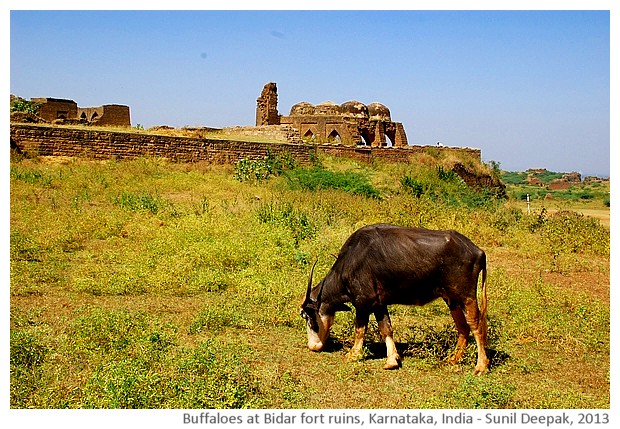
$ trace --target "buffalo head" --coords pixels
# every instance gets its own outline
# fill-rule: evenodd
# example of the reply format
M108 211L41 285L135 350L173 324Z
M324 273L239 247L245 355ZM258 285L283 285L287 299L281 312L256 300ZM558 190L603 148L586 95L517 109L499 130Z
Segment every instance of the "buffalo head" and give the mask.
M336 310L346 311L350 309L342 304L336 308L332 309L322 301L322 294L325 280L321 281L317 287L313 288L312 285L313 272L317 262L316 260L310 272L305 298L300 307L300 314L306 323L308 338L308 348L313 351L321 351L324 347L334 320L334 315ZM312 293L313 289L318 289L316 297L312 298Z

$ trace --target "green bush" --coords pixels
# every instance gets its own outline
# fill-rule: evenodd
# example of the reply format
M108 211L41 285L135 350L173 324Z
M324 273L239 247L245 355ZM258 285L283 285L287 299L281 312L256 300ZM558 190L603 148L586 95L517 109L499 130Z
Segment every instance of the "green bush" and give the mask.
M313 191L332 189L340 190L349 193L375 199L382 199L379 191L375 189L366 175L350 171L340 172L333 172L320 167L315 167L308 169L299 168L289 171L285 175L291 190L299 189Z
M317 228L315 224L311 221L309 216L303 211L295 208L291 203L277 203L270 202L266 203L261 203L256 210L256 214L259 221L266 224L279 224L284 226L290 230L296 247L299 245L300 241L311 238L316 234Z
M130 211L147 211L156 214L165 206L165 202L160 197L147 192L137 194L128 192L123 192L118 196L114 198L114 203L119 206Z
M50 187L52 183L52 178L50 175L34 170L15 165L11 165L10 173L10 177L12 180L16 180L31 184L32 185L39 185L45 187Z
M83 406L87 408L130 409L159 408L168 396L165 387L165 380L148 361L141 358L127 356L119 358L107 360L98 367L85 386L83 396Z
M11 407L29 407L31 404L31 398L36 392L45 387L45 383L42 379L44 374L42 368L51 350L38 336L27 331L11 329L10 334L10 399Z
M250 159L242 158L235 164L234 171L234 178L240 182L251 181L261 182L273 176L279 176L285 171L295 168L297 164L291 154L287 152L274 154L269 150L263 159Z
M109 311L97 308L90 309L88 307L82 310L83 314L75 319L72 330L72 337L79 345L80 349L104 353L121 352L136 343L148 338L149 325L145 314L123 310Z
M425 187L423 183L409 176L403 176L400 181L402 187L408 192L417 198L421 197L425 191Z
M610 247L609 233L602 227L597 219L589 218L579 213L568 211L561 211L549 216L544 216L542 220L541 234L544 241L547 245L553 257L553 269L557 269L558 258L560 255L587 251L602 255L608 254Z
M10 363L11 367L34 368L42 365L50 349L41 342L37 337L25 331L17 330L10 330Z
M10 110L12 112L16 112L16 111L29 113L31 114L38 115L41 105L41 104L19 98L19 99L15 100L11 103Z

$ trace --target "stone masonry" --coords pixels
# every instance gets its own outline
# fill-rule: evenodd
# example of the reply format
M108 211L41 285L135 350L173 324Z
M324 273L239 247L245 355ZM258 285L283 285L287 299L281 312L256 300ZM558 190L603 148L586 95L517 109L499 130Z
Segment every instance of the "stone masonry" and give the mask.
M45 125L10 123L10 137L11 149L17 152L43 156L87 157L95 159L130 159L148 156L165 158L175 162L195 162L204 161L215 164L233 164L242 159L262 159L269 153L287 153L301 164L307 165L318 154L349 158L368 163L378 160L386 162L409 162L413 157L438 149L432 146L385 147L377 148L358 146L257 142L211 139L116 131L106 131ZM480 159L481 154L479 149L442 147L442 152L468 155Z
M275 125L283 125L287 124L298 130L300 138L308 142L321 143L335 143L350 146L357 146L384 147L389 146L388 139L393 147L407 147L408 143L405 131L402 123L392 121L389 109L380 103L373 103L366 105L358 101L352 100L339 105L331 102L325 102L315 106L306 102L301 102L292 106L289 116L279 115L277 105L277 83L270 82L265 85L257 101L256 120L256 126Z
M80 108L74 100L52 98L32 98L31 102L39 104L39 117L48 122L53 123L80 122L92 125L131 127L129 107L124 105L110 104L94 107Z

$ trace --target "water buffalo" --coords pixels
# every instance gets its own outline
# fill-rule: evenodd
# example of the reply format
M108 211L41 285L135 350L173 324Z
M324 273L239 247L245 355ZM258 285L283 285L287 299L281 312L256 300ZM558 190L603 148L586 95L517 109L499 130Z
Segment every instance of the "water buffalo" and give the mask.
M424 305L438 298L443 298L449 308L458 332L456 350L450 362L458 362L463 356L469 333L473 333L477 346L478 359L473 373L480 375L487 371L489 361L486 354L487 334L486 254L466 237L455 231L440 231L380 224L363 227L353 233L345 242L327 276L316 286L312 286L313 266L309 277L306 295L301 307L300 315L306 320L309 350L321 351L324 347L337 311L351 311L344 303L351 303L355 308L355 335L354 344L347 357L353 360L360 358L365 334L371 312L375 315L380 332L385 341L387 349L387 359L384 369L395 369L400 367L400 357L395 346L388 308L390 304ZM478 306L477 293L478 279L482 271L480 310Z

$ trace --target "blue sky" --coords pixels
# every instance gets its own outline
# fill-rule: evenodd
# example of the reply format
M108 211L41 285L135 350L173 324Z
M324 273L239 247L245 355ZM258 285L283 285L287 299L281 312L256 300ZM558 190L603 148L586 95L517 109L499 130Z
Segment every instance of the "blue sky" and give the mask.
M10 92L23 98L40 97L71 98L84 107L115 103L130 105L133 125L212 126L254 125L256 101L265 82L277 82L280 114L287 115L291 106L299 101L340 103L354 99L364 103L381 102L390 108L393 120L404 123L410 144L423 145L440 141L445 145L481 148L483 161L497 161L507 171L543 167L555 171L578 171L585 175L610 175L610 11L596 11L465 11L354 11L275 11L127 11L11 10L10 15Z

